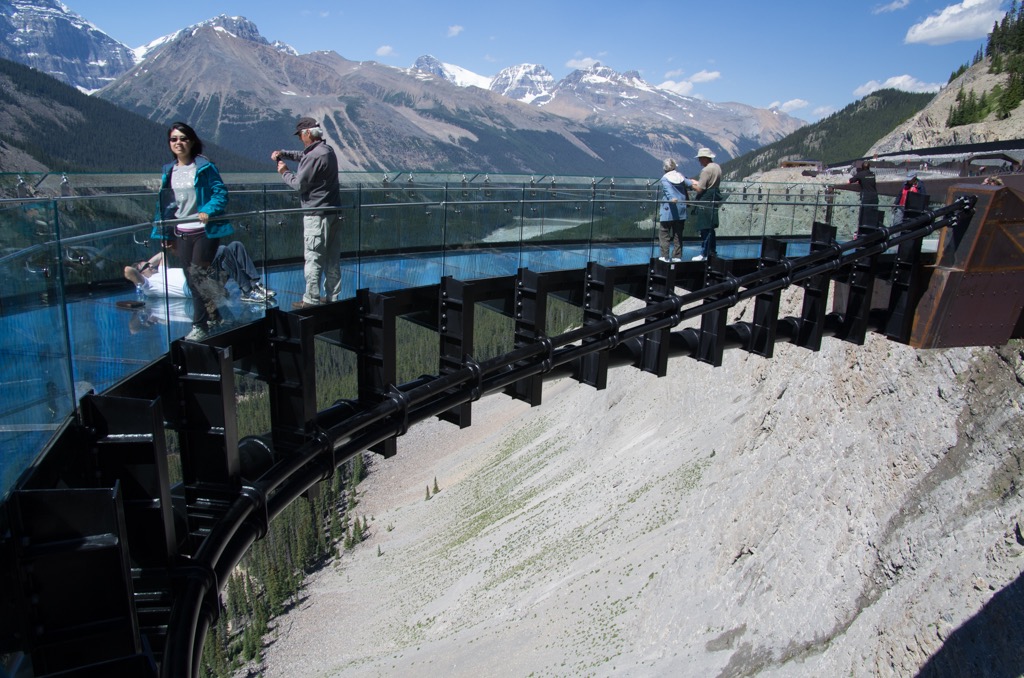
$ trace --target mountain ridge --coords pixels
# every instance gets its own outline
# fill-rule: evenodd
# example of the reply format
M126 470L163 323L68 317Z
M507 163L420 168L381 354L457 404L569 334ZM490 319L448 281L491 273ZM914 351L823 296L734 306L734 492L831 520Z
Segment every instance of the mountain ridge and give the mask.
M726 107L656 91L633 72L618 74L599 66L573 74L556 83L544 67L529 64L507 67L487 87L495 99L483 100L478 91L487 79L455 66L423 63L427 70L393 68L372 62L354 62L318 53L299 55L293 49L265 39L250 20L223 15L173 32L131 52L131 66L96 94L164 125L175 119L188 119L206 137L258 161L270 151L299 115L312 114L325 118L339 134L330 140L344 146L343 139L364 140L344 148L351 169L376 170L395 168L418 170L538 171L564 174L651 175L666 155L676 156L691 171L699 169L694 157L699 146L710 146L727 158L773 141L806 124L793 117L736 106ZM196 44L199 39L218 56L218 67L185 47ZM541 138L489 122L507 117ZM175 70L159 60L160 55L171 53L182 60ZM23 5L57 7L53 0L27 0ZM512 115L509 100L528 107ZM331 69L318 88L314 81L324 75L323 65ZM645 113L645 105L657 106L661 114ZM442 80L459 84L457 89L444 89ZM421 73L432 73L434 80L422 80ZM358 121L347 114L358 110ZM729 112L716 121L717 111ZM371 149L368 142L383 144ZM218 43L209 33L218 33Z

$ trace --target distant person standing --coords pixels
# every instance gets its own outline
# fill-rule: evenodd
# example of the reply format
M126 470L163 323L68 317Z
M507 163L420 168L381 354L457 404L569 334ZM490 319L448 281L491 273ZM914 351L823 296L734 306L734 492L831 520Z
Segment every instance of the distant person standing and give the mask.
M211 327L222 323L217 302L224 297L224 286L212 262L217 252L219 239L233 234L233 228L229 222L214 218L226 212L228 192L215 165L202 155L203 145L193 128L182 122L174 122L168 131L168 141L171 153L176 159L163 167L156 220L152 235L156 239L175 238L176 251L183 265L185 280L194 301L193 308L192 329L185 338L192 341L202 341L208 337ZM172 232L165 232L161 220L182 220L175 224Z
M337 158L332 147L323 140L323 132L315 118L301 117L296 126L296 132L305 147L302 151L274 150L270 157L277 162L277 170L288 186L299 191L302 207L310 210L303 217L305 291L302 300L292 304L293 308L303 308L337 300L341 289L340 261L341 237L339 221L340 193ZM298 165L294 174L282 159L297 161ZM324 291L321 295L321 276L324 282Z
M702 167L699 178L694 180L686 179L686 185L696 191L691 207L691 216L696 222L695 227L699 230L702 240L702 253L692 258L692 261L705 261L716 254L716 242L715 231L719 224L718 210L722 197L719 187L722 179L722 169L714 160L715 154L707 147L698 150L697 158Z
M663 175L660 181L662 189L662 198L659 211L659 242L662 261L681 261L682 247L682 236L685 225L688 195L685 183L687 179L677 169L676 163L673 158L668 158L663 161ZM675 247L670 258L670 247Z
M877 227L877 214L878 198L876 178L868 162L864 161L855 166L854 172L848 183L857 183L860 188L860 201L861 205L858 218L858 225L866 224Z

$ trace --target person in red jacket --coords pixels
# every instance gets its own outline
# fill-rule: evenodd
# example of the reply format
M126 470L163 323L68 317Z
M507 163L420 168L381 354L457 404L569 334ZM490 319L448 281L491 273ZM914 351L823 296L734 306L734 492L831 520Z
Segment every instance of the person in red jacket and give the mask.
M915 193L927 194L927 192L919 180L916 172L911 172L908 176L903 186L897 202L894 206L895 215L893 223L899 223L904 219L905 209L908 194Z

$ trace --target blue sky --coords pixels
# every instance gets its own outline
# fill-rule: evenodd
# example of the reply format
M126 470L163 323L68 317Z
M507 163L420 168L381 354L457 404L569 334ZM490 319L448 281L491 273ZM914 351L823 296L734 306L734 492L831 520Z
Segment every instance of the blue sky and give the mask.
M763 108L777 107L801 119L813 122L886 85L917 92L935 92L961 64L969 63L993 25L1009 7L1009 0L890 0L855 2L828 0L789 0L783 3L744 0L711 2L634 0L629 3L519 0L515 2L393 1L310 0L294 4L273 0L176 0L170 3L128 2L121 0L65 0L65 5L121 42L135 48L176 30L221 14L244 16L255 23L264 37L288 43L302 53L329 49L352 61L372 60L405 69L424 53L489 77L505 67L525 63L543 64L557 79L597 61L618 71L637 70L648 83L717 102L735 101Z

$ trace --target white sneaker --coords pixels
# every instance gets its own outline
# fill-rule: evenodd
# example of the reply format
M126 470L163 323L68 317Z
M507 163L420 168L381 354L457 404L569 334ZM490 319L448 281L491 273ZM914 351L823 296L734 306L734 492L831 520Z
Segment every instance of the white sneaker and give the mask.
M193 325L192 330L183 338L188 341L199 342L209 339L209 332L207 328L201 325Z
M242 293L240 298L242 302L251 303L266 303L275 293L262 287L263 286L255 282L250 291L246 293Z
M697 255L692 258L691 261L697 262L701 262L706 260L706 258L702 255Z
M662 256L663 257L659 257L659 260L663 262L668 263L670 262L670 259L666 257Z
M682 262L682 259L678 257L673 257L671 260L671 262Z

